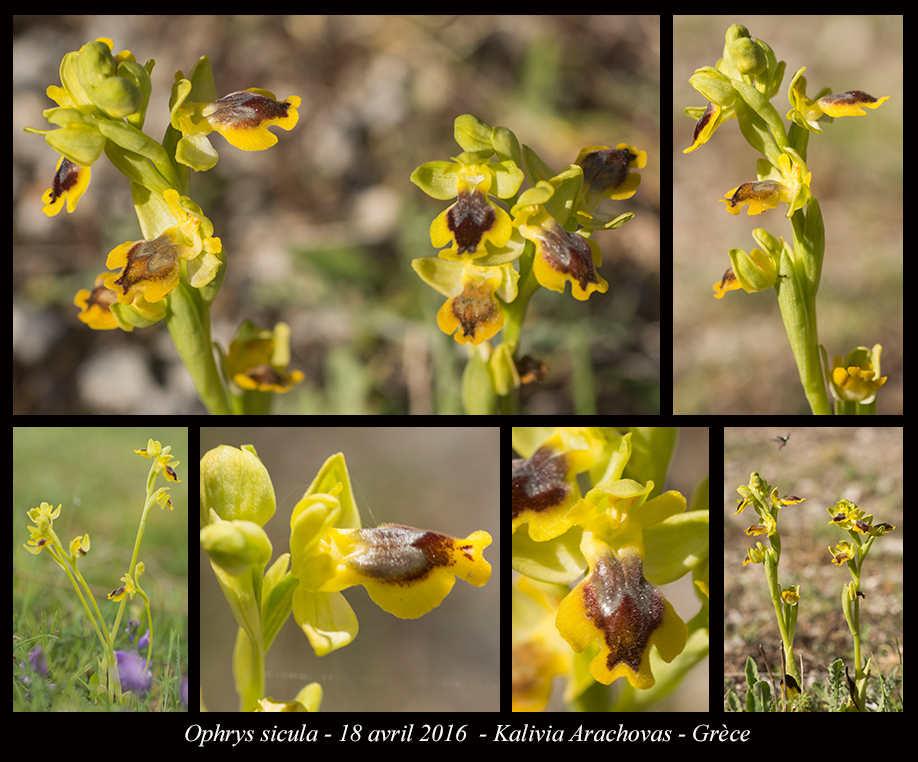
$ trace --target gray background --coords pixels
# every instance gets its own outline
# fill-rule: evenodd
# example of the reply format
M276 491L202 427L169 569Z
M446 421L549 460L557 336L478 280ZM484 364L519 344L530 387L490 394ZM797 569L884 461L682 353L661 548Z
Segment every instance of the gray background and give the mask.
M201 455L218 445L253 444L270 473L277 497L277 513L265 527L274 546L272 561L289 550L289 520L292 510L328 456L340 451L344 453L364 526L397 522L463 537L478 529L489 531L494 541L484 552L492 568L491 580L481 589L459 581L440 606L418 620L401 620L379 609L360 586L343 591L359 620L359 633L351 644L322 658L317 657L291 615L277 637L267 657L267 695L279 700L291 700L304 684L318 680L325 691L320 711L498 711L499 702L500 570L498 428L239 428L202 428ZM239 711L232 680L231 659L237 626L207 559L200 550L202 687L209 711Z

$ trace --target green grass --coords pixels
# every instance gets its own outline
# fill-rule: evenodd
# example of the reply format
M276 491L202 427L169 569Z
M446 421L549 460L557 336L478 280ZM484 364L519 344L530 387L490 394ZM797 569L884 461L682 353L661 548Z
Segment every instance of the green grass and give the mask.
M182 711L177 697L179 678L187 672L187 509L188 464L187 429L174 427L14 428L13 559L14 711L104 711L112 709L94 703L90 685L95 681L103 649L67 576L46 554L32 555L22 547L29 537L27 512L44 501L63 508L53 527L65 546L75 537L89 532L92 548L78 566L94 596L108 628L112 627L119 604L107 600L106 594L120 585L120 577L127 572L144 502L146 478L152 462L132 452L146 447L149 437L173 446L180 483L168 483L175 510L151 509L138 558L146 567L141 582L150 599L155 635L152 660L153 688L134 709L141 711ZM115 650L135 650L124 631L129 619L140 620L144 608L139 595L126 605ZM40 645L49 664L47 677L33 672L28 653ZM144 615L140 635L148 628ZM156 487L167 486L161 477Z

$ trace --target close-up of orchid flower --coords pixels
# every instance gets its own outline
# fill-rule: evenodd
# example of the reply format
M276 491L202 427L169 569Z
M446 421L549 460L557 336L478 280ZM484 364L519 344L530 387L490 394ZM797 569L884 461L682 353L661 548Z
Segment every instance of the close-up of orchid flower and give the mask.
M661 700L675 690L691 668L707 654L709 618L707 476L700 478L691 505L676 491L658 492L655 480L664 480L676 441L675 428L620 429L600 427L519 428L513 430L513 449L525 456L512 462L513 569L518 572L513 591L513 711L543 711L549 702L553 677L565 678L564 700L573 711L639 711ZM686 621L658 587L691 573L699 610ZM588 476L593 488L581 494L578 476Z
M359 637L368 617L365 596L390 619L408 620L395 628L409 636L413 621L430 616L441 623L455 616L456 587L484 588L491 581L492 567L486 557L493 536L480 528L459 536L400 523L383 523L373 528L364 526L349 469L342 452L327 457L285 520L286 551L272 561L274 548L267 526L278 509L272 479L255 447L220 445L205 453L201 460L201 546L238 626L231 666L241 711L273 711L266 702L281 700L268 690L270 668L267 657L291 614L299 632L295 645L288 633L277 655L293 670L296 662L313 663L317 657L338 664L363 664L361 654L393 626L373 614L369 620L369 635ZM342 701L334 678L320 679L324 666L315 680L305 680L284 701L290 711L319 711L324 696L329 695L335 707ZM443 515L443 523L461 526L469 523L458 516ZM209 608L213 596L207 592L202 603ZM204 688L206 694L212 677L209 673ZM415 650L408 650L403 657L410 660ZM207 698L212 711L216 699ZM397 641L388 647L400 651Z

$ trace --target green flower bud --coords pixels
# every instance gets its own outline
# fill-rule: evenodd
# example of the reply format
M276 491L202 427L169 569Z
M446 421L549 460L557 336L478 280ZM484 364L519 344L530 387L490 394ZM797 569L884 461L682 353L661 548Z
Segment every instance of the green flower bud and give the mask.
M96 41L84 45L79 52L78 67L77 72L80 84L96 106L102 109L110 116L117 119L137 112L143 104L143 95L140 89L135 83L124 77L118 75L118 66L108 46L104 42Z
M767 65L766 55L760 47L751 39L744 37L731 42L729 46L730 53L738 70L745 75L757 75L764 71Z
M740 24L733 24L727 30L725 38L728 44L742 38L750 38L751 36L749 30L744 26Z
M212 523L210 513L212 509L221 519L250 521L262 527L274 515L276 505L274 489L267 471L252 445L244 445L241 450L228 446L220 446L208 452L201 460L200 510L202 527Z
M255 566L263 568L271 558L272 546L264 530L258 525L249 521L219 521L207 525L201 531L201 543L213 562L233 576L239 576Z

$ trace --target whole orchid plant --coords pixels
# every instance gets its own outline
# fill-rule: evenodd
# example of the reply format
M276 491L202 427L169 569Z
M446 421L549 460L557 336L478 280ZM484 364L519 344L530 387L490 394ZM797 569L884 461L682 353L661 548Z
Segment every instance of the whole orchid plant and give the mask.
M274 126L290 131L297 123L300 98L295 95L279 102L270 91L254 88L218 97L209 58L201 56L186 77L180 70L175 76L170 103L170 122L161 143L142 131L152 89L153 59L141 66L129 51L113 52L113 41L102 37L64 56L60 69L61 86L48 86L47 95L58 104L42 113L54 129L25 128L27 132L40 135L59 156L56 172L43 198L45 214L55 216L64 208L72 213L90 183L91 168L104 154L129 182L142 237L117 246L108 254L105 271L74 297L80 320L95 330L146 328L163 320L206 408L212 414L261 414L269 412L272 394L287 391L304 378L300 371L289 371L289 327L282 323L268 330L244 321L226 352L220 350L221 368L216 365L210 326L210 308L226 275L226 251L201 207L189 195L191 170L203 172L215 166L219 157L208 136L216 131L235 147L249 152L267 149L278 141L268 128Z
M79 563L91 550L90 534L78 534L68 543L62 542L53 524L61 516L62 504L56 508L45 502L27 512L34 526L28 526L30 537L24 548L34 555L47 554L65 573L100 644L102 655L99 666L86 683L91 691L93 701L114 704L129 701L130 697L121 693L130 691L135 705L139 696L150 691L154 679L150 667L154 643L154 630L149 598L139 582L146 566L139 558L141 543L150 511L155 506L173 509L169 487L156 487L157 478L162 475L167 481L180 482L174 469L180 463L172 461L171 448L151 439L145 449L134 450L138 454L153 461L146 479L144 500L132 554L118 585L107 596L107 600L120 603L115 611L106 618L100 609L92 590L79 568ZM142 599L147 622L147 632L137 643L146 649L145 657L127 651L115 650L126 605L136 594Z
M676 429L666 427L514 427L512 448L523 457L512 462L512 564L518 574L513 591L512 648L512 711L542 711L547 707L554 677L565 679L564 698L577 711L640 711L668 696L709 649L709 521L707 476L700 480L690 507L678 491L655 494L655 485L664 482L676 440ZM699 607L687 623L657 587L691 573ZM587 476L592 487L583 495L579 482Z
M646 152L621 142L617 147L586 146L574 162L557 174L529 146L521 145L513 132L504 127L493 127L473 115L464 114L455 119L454 136L462 152L450 161L433 161L420 165L411 175L411 182L437 200L456 200L432 221L429 238L440 254L414 260L411 264L420 277L446 299L436 316L439 329L467 347L468 359L462 382L462 400L466 414L492 414L499 400L501 414L517 412L519 386L542 377L547 370L543 362L524 353L521 335L529 300L542 287L563 294L569 282L573 298L584 302L594 293L604 294L610 286L597 269L602 263L602 251L592 236L595 231L617 229L635 216L631 212L616 216L596 210L602 198L627 199L634 195L642 179L634 170L646 167ZM502 337L495 348L489 342L502 330ZM521 192L524 178L531 186Z
M829 523L847 532L850 539L828 548L834 566L846 565L852 580L842 587L841 602L846 621L852 636L854 650L855 676L853 680L848 676L850 711L864 711L867 694L867 683L869 675L869 662L862 657L861 621L860 612L861 600L867 598L862 588L863 565L877 538L893 531L896 527L887 522L874 523L874 517L849 500L841 498L835 506L825 508L831 517Z
M763 564L770 596L775 610L776 618L783 643L784 661L783 668L785 688L792 685L798 692L803 683L800 671L794 656L793 644L801 594L799 585L790 585L782 588L778 580L778 571L781 555L781 537L778 529L779 511L786 506L801 503L805 498L794 496L780 496L777 488L770 485L759 473L753 471L748 484L738 487L737 492L741 495L734 516L750 506L755 510L759 518L758 523L745 529L748 536L768 536L769 547L758 541L755 548L748 549L743 565L752 564Z
M263 527L275 512L275 493L268 473L251 444L239 449L222 445L208 452L201 460L201 544L239 626L232 664L241 711L318 711L323 689L319 683L306 684L291 701L278 700L265 695L265 657L281 627L292 613L317 657L349 645L358 634L358 619L341 591L360 584L380 608L402 619L417 619L440 605L459 578L478 588L487 584L492 569L482 552L492 542L488 532L474 531L464 539L398 524L384 524L376 528L363 528L343 454L330 456L291 513L289 551L267 567L274 549Z
M768 547L761 542L747 549L743 565L759 564L763 566L783 645L781 692L787 708L797 711L814 711L815 701L810 698L824 695L815 682L806 685L794 655L794 641L803 594L799 584L781 586L777 577L782 553L781 535L778 527L782 509L802 503L807 498L783 495L754 470L747 484L739 486L736 515L751 506L758 516L758 522L745 530L747 535L767 537ZM826 509L830 517L829 524L845 531L850 539L828 548L832 565L848 567L851 581L842 585L841 602L845 618L852 636L855 677L851 678L846 667L838 660L829 667L830 684L843 685L847 682L848 698L841 703L833 697L830 711L866 712L867 684L870 672L869 663L862 655L860 605L866 597L862 584L864 562L875 541L896 528L887 522L875 523L874 517L845 498ZM758 678L749 678L756 670L750 659L746 674L750 689L747 695L747 711L771 711L771 705L761 700ZM890 711L888 697L885 693L881 698L879 711ZM880 676L878 683L881 692L887 689L887 677ZM740 706L733 695L728 695L728 703L735 708ZM889 686L895 682L889 675Z
M696 121L692 143L683 153L691 153L706 144L723 124L735 118L746 141L764 157L757 161L755 177L726 192L725 209L735 216L745 207L749 215L756 215L786 204L785 216L791 221L791 238L787 241L759 227L752 234L760 246L747 253L734 247L729 253L732 265L714 286L715 298L722 298L728 291L742 289L750 293L774 288L805 393L813 414L833 414L826 391L826 383L835 401L835 414L863 415L876 413L876 394L886 381L880 370L881 345L852 347L843 358L836 354L830 367L825 348L818 342L816 302L825 252L825 229L821 208L811 188L812 174L807 162L809 136L822 134L824 125L839 117L863 115L888 101L888 96L876 98L858 89L834 95L828 87L809 97L804 67L795 73L788 88L788 128L771 100L780 90L786 66L764 40L753 38L747 28L736 23L727 30L723 55L714 66L700 67L688 81L708 100L707 106L685 108L685 113Z

